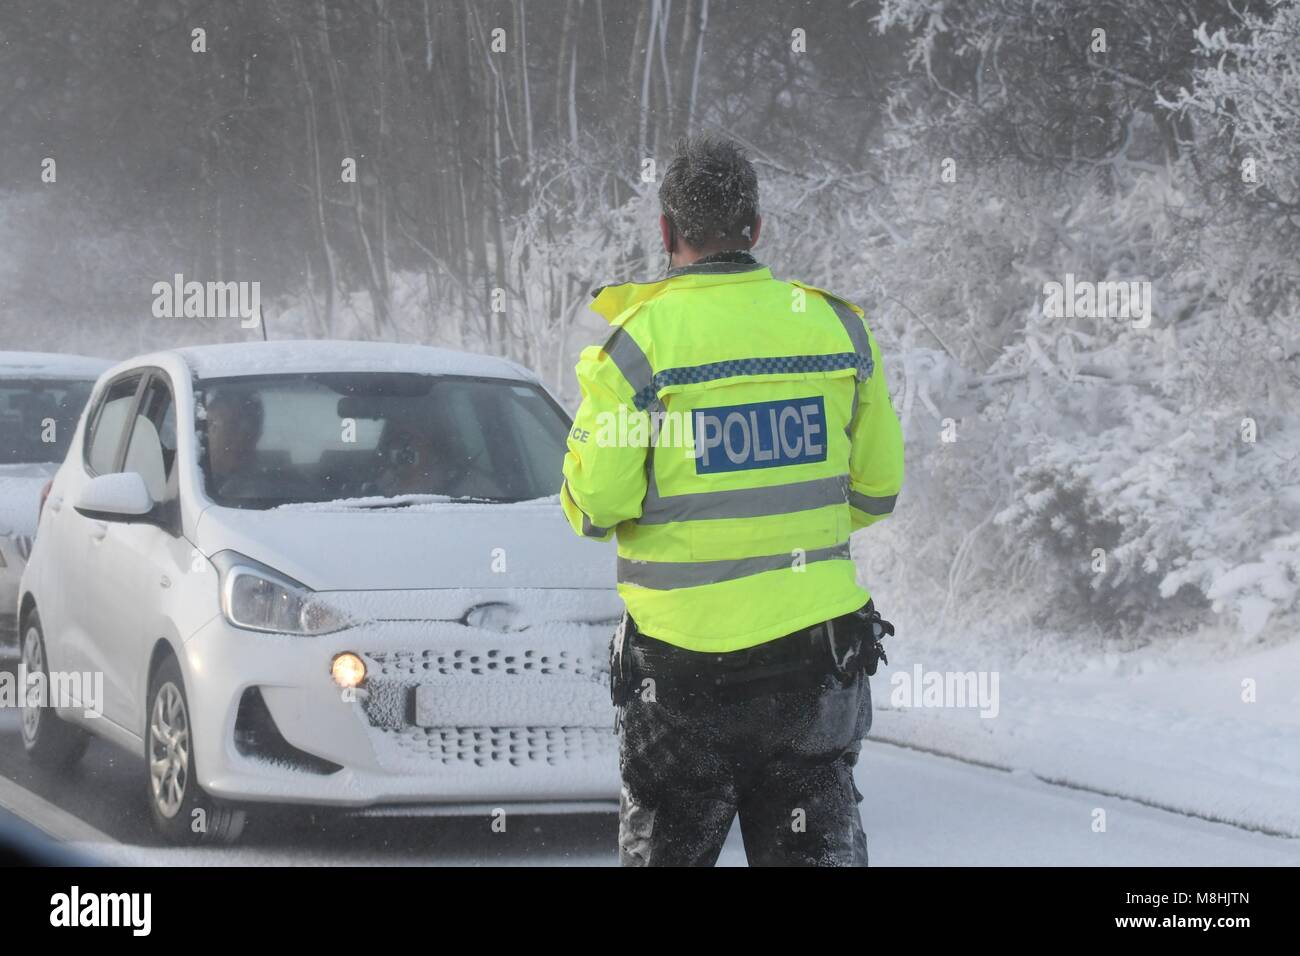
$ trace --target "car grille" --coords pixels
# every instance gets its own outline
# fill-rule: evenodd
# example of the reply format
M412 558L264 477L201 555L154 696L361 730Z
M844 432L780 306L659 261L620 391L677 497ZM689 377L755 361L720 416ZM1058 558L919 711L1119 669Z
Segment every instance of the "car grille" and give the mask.
M478 650L470 649L372 652L365 655L377 668L371 675L381 678L420 681L431 676L496 675L515 675L538 674L548 676L570 676L601 680L607 668L590 656L564 650L539 651L528 649L509 650L489 648Z
M520 635L484 637L484 644L467 646L454 639L427 647L404 645L360 652L367 663L367 674L358 703L372 733L380 765L392 773L418 773L455 768L515 774L551 768L617 767L617 749L607 687L608 661L600 640L593 639L602 628L584 628L557 635ZM420 701L422 693L430 695L422 711Z
M382 731L403 758L437 763L446 766L470 763L480 767L501 764L519 767L540 762L553 766L576 760L595 760L613 757L617 752L617 739L609 728L575 727L506 727L498 728L466 727L410 728Z

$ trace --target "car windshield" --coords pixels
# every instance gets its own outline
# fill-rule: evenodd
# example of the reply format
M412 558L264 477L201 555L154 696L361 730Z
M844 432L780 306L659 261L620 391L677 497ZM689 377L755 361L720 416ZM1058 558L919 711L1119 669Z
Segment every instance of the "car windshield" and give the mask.
M261 508L349 499L358 507L400 507L435 498L517 501L549 496L558 492L568 421L561 409L537 386L517 381L404 373L353 372L248 376L205 380L199 383L197 427L206 493L216 503L230 507Z
M93 387L93 379L0 379L0 465L62 462L81 413Z

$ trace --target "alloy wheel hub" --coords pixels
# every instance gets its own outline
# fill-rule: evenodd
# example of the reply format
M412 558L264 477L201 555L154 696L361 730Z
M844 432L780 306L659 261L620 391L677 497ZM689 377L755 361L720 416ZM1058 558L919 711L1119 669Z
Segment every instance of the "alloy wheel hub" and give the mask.
M184 702L179 690L173 683L166 683L159 691L155 698L149 731L149 750L151 791L159 813L168 818L174 817L183 803L188 779L188 722Z
M23 644L22 659L25 670L28 675L44 673L44 663L39 633L34 626L26 631ZM29 745L36 740L41 716L41 708L29 705L26 686L21 690L22 728L24 740Z

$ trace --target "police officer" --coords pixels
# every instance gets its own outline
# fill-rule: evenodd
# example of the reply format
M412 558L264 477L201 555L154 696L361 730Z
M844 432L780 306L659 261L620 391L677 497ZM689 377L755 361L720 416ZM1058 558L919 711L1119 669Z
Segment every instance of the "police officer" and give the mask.
M870 719L869 673L874 672L883 633L891 633L856 580L848 535L891 514L903 477L902 441L877 346L858 306L810 285L778 280L749 253L760 235L757 177L735 143L704 135L680 142L660 188L662 240L671 264L664 279L599 288L592 307L614 327L604 345L585 349L576 368L583 398L568 443L560 500L576 532L601 541L618 534L618 589L627 609L611 652L615 699L621 719L620 858L624 865L712 865L737 815L750 864L866 865L867 851L852 774Z

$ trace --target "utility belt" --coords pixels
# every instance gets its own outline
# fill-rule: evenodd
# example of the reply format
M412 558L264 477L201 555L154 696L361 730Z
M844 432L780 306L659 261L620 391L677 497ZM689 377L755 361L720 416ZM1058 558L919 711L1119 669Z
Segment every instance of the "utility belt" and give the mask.
M610 644L611 694L615 708L623 708L634 694L648 692L653 681L653 694L680 701L696 697L738 699L784 690L816 687L832 674L845 687L861 673L874 675L881 661L888 663L881 639L894 633L894 626L881 618L870 600L863 608L753 647L719 654L686 650L643 634L626 612Z

